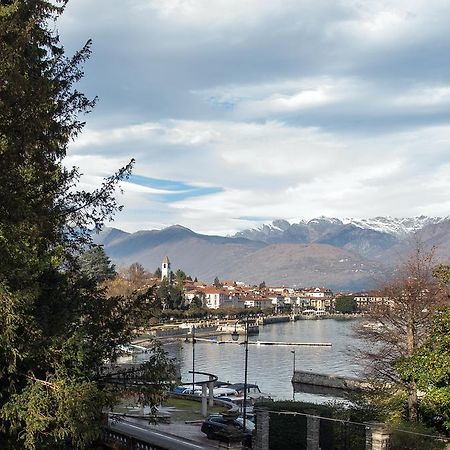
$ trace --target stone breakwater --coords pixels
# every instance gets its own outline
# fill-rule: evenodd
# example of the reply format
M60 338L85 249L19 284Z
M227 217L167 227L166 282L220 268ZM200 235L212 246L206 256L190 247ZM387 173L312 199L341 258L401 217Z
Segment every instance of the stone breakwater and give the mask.
M321 387L344 390L347 391L360 391L368 387L368 383L358 378L354 378L322 374L304 371L298 371L296 370L293 375L292 380L292 384L311 385Z

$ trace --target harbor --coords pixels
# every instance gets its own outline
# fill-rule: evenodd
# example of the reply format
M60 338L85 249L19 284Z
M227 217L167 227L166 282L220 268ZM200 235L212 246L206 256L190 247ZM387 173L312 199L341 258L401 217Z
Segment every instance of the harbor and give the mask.
M281 322L260 326L258 335L249 335L248 378L249 382L258 384L262 390L269 393L277 400L291 399L323 402L329 400L330 396L301 392L294 392L292 382L295 358L296 369L314 373L322 373L336 376L351 377L359 376L362 369L357 360L349 356L353 349L363 345L353 334L353 326L356 321L348 320L325 319L327 320L305 320ZM216 374L221 381L232 381L244 379L244 346L239 344L243 342L243 334L237 343L231 340L230 334L220 333L209 337L195 337L195 366L197 370ZM193 345L189 335L188 340L182 339L166 341L164 347L179 363L180 374L183 381L192 381L192 376L189 372L192 368L193 362L192 355ZM137 361L146 359L146 354L139 354L132 357ZM257 345L257 341L264 342L275 342L282 345ZM309 345L312 343L324 343L332 345ZM216 342L229 341L229 343L212 345ZM296 343L301 345L283 345L286 343Z

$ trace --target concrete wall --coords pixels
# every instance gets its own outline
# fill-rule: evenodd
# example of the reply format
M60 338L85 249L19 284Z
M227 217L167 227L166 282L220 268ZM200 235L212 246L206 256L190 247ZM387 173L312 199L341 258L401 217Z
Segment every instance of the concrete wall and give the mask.
M290 316L271 316L263 319L263 324L268 324L282 322L289 322L290 320Z
M173 337L177 336L178 337L182 337L187 336L188 333L188 329L175 328L173 329L165 329L151 330L150 334L155 337Z
M319 386L329 388L345 390L361 390L368 385L362 380L354 378L349 378L303 371L295 371L292 380L295 388L295 383L299 384Z

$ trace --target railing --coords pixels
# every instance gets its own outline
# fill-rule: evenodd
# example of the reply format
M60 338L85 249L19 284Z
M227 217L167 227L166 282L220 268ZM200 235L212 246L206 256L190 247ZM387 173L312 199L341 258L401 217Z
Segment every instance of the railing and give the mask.
M108 444L112 444L122 450L198 450L212 447L202 445L182 438L155 430L150 429L145 426L141 426L135 422L130 422L126 420L110 420L109 424L102 429L102 435L104 443Z
M114 431L110 429L105 427L102 431L102 439L104 443L109 444L113 444L117 445L121 448L129 450L165 450L165 448L150 443L129 435L124 434L119 431Z

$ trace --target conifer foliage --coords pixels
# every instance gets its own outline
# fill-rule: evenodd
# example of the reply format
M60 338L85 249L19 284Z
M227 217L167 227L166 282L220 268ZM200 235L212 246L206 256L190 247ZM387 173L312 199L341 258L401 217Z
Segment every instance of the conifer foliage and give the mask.
M118 343L129 341L133 328L130 307L123 298L110 298L106 301L103 291L80 270L78 256L90 243L90 229L99 229L120 207L113 196L118 181L129 176L133 161L106 180L97 190L90 192L76 190L79 174L76 169L67 169L63 164L69 142L78 136L85 124L78 118L91 110L96 102L75 89L75 85L83 75L81 65L90 56L90 41L72 57L67 57L55 31L55 21L65 8L66 1L54 2L39 0L2 0L0 4L0 449L54 449L87 447L98 436L102 407L115 400L117 388L109 388L101 372L104 359L113 360ZM163 385L170 375L171 367L162 353L155 352L149 365L154 381L145 401L160 398Z

